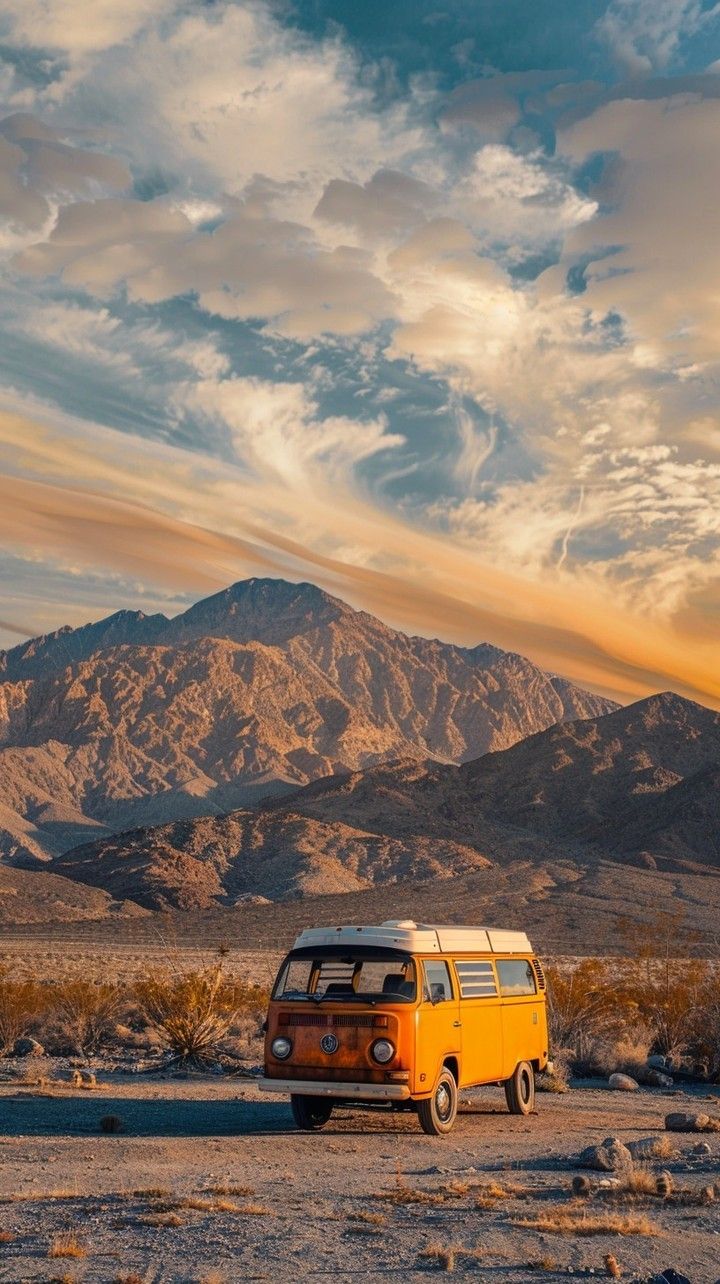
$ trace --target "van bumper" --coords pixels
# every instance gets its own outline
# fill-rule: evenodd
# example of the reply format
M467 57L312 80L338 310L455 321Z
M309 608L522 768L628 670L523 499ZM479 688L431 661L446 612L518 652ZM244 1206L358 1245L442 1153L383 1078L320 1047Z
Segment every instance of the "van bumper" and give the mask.
M256 1085L261 1092L283 1095L288 1094L306 1095L346 1099L393 1101L408 1100L411 1095L409 1087L403 1084L391 1084L290 1080L261 1078L256 1081Z

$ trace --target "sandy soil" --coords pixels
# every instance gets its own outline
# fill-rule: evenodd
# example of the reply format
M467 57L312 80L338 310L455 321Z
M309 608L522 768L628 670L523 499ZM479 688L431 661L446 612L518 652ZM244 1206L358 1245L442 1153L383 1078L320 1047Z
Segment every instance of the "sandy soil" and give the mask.
M432 1244L477 1250L477 1256L457 1259L456 1272L503 1284L604 1275L603 1255L615 1253L627 1281L673 1264L697 1284L714 1284L720 1275L720 1206L679 1206L653 1198L618 1211L646 1212L659 1229L658 1237L606 1235L589 1238L516 1228L511 1221L569 1201L574 1157L586 1145L613 1133L624 1140L662 1134L662 1118L670 1109L699 1108L706 1093L644 1091L626 1095L586 1086L562 1096L540 1095L536 1117L510 1117L499 1089L484 1089L468 1095L454 1132L445 1140L423 1136L414 1116L337 1110L322 1133L295 1132L285 1100L261 1098L251 1082L215 1076L164 1078L107 1074L96 1093L53 1088L49 1094L7 1083L0 1087L0 1230L16 1236L0 1247L0 1281L116 1281L134 1275L147 1283L314 1279L392 1283L424 1279L441 1268L420 1254ZM675 1183L696 1189L720 1179L720 1134L708 1136L712 1154L691 1157L698 1135L677 1136L678 1157L659 1165L673 1172ZM437 1196L452 1179L470 1183L470 1189L435 1203L382 1201L377 1195L396 1189L398 1175L413 1190ZM473 1182L516 1182L531 1189L529 1197L499 1199L479 1208ZM225 1186L241 1186L249 1192L228 1196L236 1210L191 1209L182 1202ZM74 1260L47 1257L55 1233L76 1229L88 1256ZM123 1135L101 1135L98 1120L108 1112L123 1118ZM705 1109L720 1113L720 1089ZM590 1201L593 1210L609 1207L598 1194ZM180 1224L150 1225L159 1215ZM370 1213L384 1221L357 1220Z

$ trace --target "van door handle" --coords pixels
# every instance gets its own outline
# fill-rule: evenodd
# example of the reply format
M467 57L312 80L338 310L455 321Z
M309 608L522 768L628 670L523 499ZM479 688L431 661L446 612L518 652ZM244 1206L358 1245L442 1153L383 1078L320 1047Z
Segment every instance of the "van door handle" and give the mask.
M457 1020L453 1022L454 1027L461 1027L462 1023L461 1021Z

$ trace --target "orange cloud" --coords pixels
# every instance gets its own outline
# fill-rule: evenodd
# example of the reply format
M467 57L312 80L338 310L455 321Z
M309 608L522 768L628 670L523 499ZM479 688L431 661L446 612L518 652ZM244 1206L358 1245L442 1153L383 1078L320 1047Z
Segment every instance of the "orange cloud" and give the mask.
M36 558L136 575L148 584L202 594L252 572L310 579L398 627L473 645L483 639L526 654L546 667L625 701L668 686L694 699L720 706L716 646L706 630L633 614L592 585L567 577L550 582L519 575L490 564L448 536L419 531L340 486L330 495L319 488L310 507L304 494L213 461L171 448L133 442L133 458L128 458L127 437L97 428L81 442L16 415L0 415L0 442L29 477L0 475L0 535L5 545Z

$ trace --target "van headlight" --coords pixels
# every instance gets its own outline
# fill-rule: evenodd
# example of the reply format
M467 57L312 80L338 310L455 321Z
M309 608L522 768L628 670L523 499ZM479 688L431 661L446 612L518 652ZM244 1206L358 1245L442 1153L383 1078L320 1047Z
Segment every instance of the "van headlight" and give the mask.
M292 1049L292 1043L288 1038L280 1036L274 1039L271 1045L271 1050L274 1056L280 1060L285 1060L290 1056Z
M376 1061L382 1064L388 1063L395 1056L395 1047L388 1039L378 1039L373 1044L371 1048L371 1054Z

